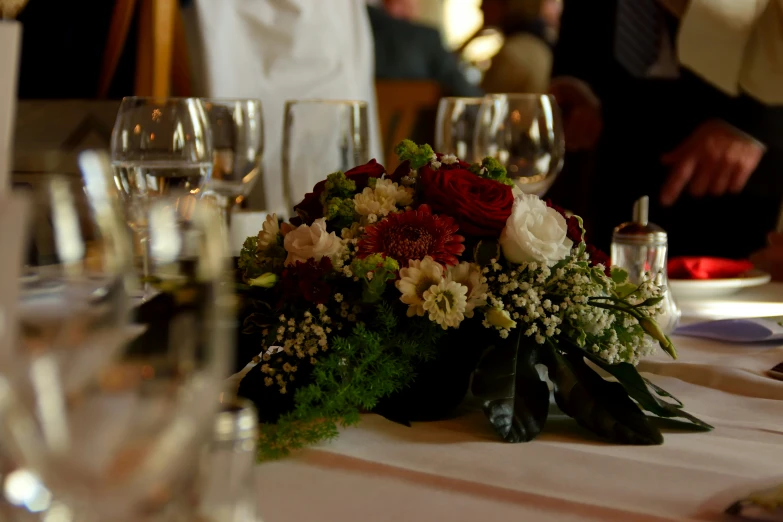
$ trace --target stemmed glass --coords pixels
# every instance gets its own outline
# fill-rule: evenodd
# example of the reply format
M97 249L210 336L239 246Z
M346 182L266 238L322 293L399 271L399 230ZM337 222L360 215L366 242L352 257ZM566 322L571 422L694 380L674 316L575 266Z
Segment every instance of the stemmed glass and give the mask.
M205 188L205 194L215 198L227 225L230 225L231 210L238 200L247 196L259 180L263 183L262 168L262 160L264 141L263 119L261 102L257 100L225 100L209 99L203 101L213 137L214 159L212 174Z
M473 163L482 159L474 156L473 146L476 123L483 98L455 97L444 97L439 101L436 124L435 148L437 152L454 155L466 162Z
M560 110L552 96L531 94L497 94L486 96L482 103L477 121L474 142L474 157L481 158L488 156L496 158L506 167L509 177L515 180L518 187L524 192L543 196L551 186L562 168L565 151L564 136Z
M286 211L290 212L294 204L299 202L312 188L318 182L324 179L330 173L337 171L345 171L369 161L369 151L367 103L359 101L325 100L294 100L286 102L283 134L282 157L283 188Z
M14 367L3 366L4 379L0 379L3 439L22 464L38 473L57 498L61 499L82 519L133 521L166 511L186 488L202 441L209 431L227 369L230 346L229 298L225 294L226 259L220 223L215 208L194 198L160 197L149 200L144 217L149 233L149 273L163 293L156 301L159 316L167 320L168 327L129 343L140 332L127 330L127 307L123 305L119 268L130 263L113 265L110 245L124 235L120 229L110 242L104 234L75 234L76 222L91 223L90 215L79 216L74 190L71 197L52 198L56 219L42 221L42 230L52 229L55 240L55 278L42 280L22 292L22 299L43 299L34 315L22 307L20 352L4 359L17 361ZM85 296L79 305L48 302L67 290L67 295ZM49 309L54 317L65 313L68 319L50 327ZM69 234L56 232L64 215ZM77 284L70 289L70 277L76 277Z
M58 175L42 177L21 192L27 196L34 211L31 219L26 220L24 215L13 216L29 246L23 260L19 259L16 266L6 266L4 270L13 271L18 285L5 286L4 294L15 302L4 300L0 307L10 336L0 343L0 402L7 406L10 399L25 412L53 412L60 404L40 400L54 389L70 392L82 386L86 375L99 370L114 356L130 334L126 290L132 271L130 252L125 224L106 188L106 178L94 179L94 171L82 178ZM47 510L51 503L51 494L28 468L32 462L9 448L14 441L4 437L0 442L9 453L16 468L6 476L6 490L15 504L33 511ZM103 157L103 172L109 172L108 157ZM13 424L8 423L3 427L11 429ZM0 414L4 422L10 419Z
M209 121L202 101L195 98L151 98L129 97L123 99L117 115L111 138L111 161L114 174L114 182L122 197L128 222L134 234L134 242L138 251L137 261L142 275L147 278L148 236L146 219L150 202L157 198L175 193L179 195L199 196L209 181L213 166L213 142Z

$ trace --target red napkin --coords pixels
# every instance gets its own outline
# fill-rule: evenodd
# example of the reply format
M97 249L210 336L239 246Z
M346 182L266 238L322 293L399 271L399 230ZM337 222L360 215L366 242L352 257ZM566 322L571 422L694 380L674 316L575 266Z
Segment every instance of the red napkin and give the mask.
M680 257L669 260L668 265L668 274L670 279L697 279L701 280L710 279L716 279L735 278L754 268L754 264L746 260L736 260L708 257Z

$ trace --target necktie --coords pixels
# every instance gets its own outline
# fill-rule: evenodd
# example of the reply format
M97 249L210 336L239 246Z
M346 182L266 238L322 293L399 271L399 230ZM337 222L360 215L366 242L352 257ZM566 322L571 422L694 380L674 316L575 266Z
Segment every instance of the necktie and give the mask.
M615 59L633 76L639 78L645 77L649 69L656 61L660 52L664 20L661 6L657 0L617 0L615 44Z

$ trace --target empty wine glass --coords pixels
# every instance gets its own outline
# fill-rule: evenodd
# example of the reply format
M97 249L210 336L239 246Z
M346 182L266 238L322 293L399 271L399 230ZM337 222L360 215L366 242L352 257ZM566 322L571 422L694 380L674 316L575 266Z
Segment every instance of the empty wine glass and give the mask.
M69 392L83 385L85 375L102 367L118 350L129 333L127 329L129 319L126 290L132 272L130 249L124 220L106 191L105 174L109 168L108 158L103 156L104 171L97 181L91 172L86 174L84 180L73 176L43 176L21 191L29 199L32 216L28 221L22 214L14 216L21 233L28 237L29 247L24 258L17 261L19 266L6 266L4 270L13 270L17 285L4 287L4 294L14 296L13 308L4 297L0 310L5 321L13 320L13 341L0 342L0 390L0 402L12 395L24 411L42 411L54 405L39 400L40 394L52 387L61 387ZM15 467L5 476L6 496L15 504L30 511L43 511L52 506L52 496L29 468L29 461L5 446ZM9 439L0 440L0 445L8 446ZM57 372L57 381L50 379Z
M209 122L202 101L195 98L151 98L129 97L123 99L114 126L111 139L111 158L115 184L122 197L128 222L134 234L134 241L138 254L136 258L139 272L146 278L149 274L146 265L148 249L148 238L146 218L150 201L156 198L173 195L199 196L209 180L213 165L213 145Z
M295 100L286 102L282 151L283 190L286 207L286 211L290 212L294 203L298 203L313 187L316 183L326 178L328 174L337 171L345 171L369 161L369 152L367 103L359 101L325 100Z
M554 182L562 167L565 151L563 129L560 110L552 96L532 94L497 94L486 96L483 100L476 125L474 144L474 158L494 157L506 167L508 174L523 192L543 196Z
M483 98L455 97L444 97L439 101L436 123L435 149L438 153L455 155L460 159L469 163L473 163L483 158L474 158L473 149L474 135L476 128L476 123Z
M216 199L227 225L230 225L231 210L240 198L246 197L259 180L263 184L262 167L262 160L264 141L264 134L261 102L257 100L221 100L211 99L203 101L213 137L214 158L212 174L205 188L206 193Z
M26 265L20 282L18 314L24 343L3 365L26 372L41 355L55 354L59 364L74 365L74 379L79 372L75 354L90 352L93 348L107 354L110 349L97 347L128 323L129 317L126 296L128 274L132 271L126 230L120 214L107 204L106 200L90 205L80 177L51 176L38 181L28 192L35 210L29 228L29 247ZM19 375L11 371L11 379Z
M22 351L32 354L28 372L20 376L21 385L10 385L11 380L0 381L0 402L3 406L4 439L24 465L40 474L46 485L80 517L99 520L134 521L166 511L184 489L204 438L209 432L227 370L226 360L230 351L229 299L225 294L226 259L220 221L214 207L194 199L158 197L148 203L145 218L149 233L149 273L162 293L156 300L156 312L168 325L137 342L127 342L140 332L118 330L97 340L97 333L108 328L111 308L105 302L112 296L98 294L91 309L68 323L59 335L46 335L38 322L35 330L23 324ZM78 250L80 243L72 235L64 237L67 252ZM53 357L67 348L69 357Z
M23 271L23 264L27 235L26 231L32 205L30 199L18 193L7 193L0 196L0 244L4 245L0 261L0 312L0 380L5 380L4 373L12 377L17 369L23 369L22 365L12 366L23 353L18 349L17 322L19 307L20 277ZM25 522L40 521L42 512L46 511L52 504L52 495L41 483L35 474L23 467L0 439L0 520L10 522ZM31 269L28 269L26 279L30 279ZM3 418L0 407L0 423Z

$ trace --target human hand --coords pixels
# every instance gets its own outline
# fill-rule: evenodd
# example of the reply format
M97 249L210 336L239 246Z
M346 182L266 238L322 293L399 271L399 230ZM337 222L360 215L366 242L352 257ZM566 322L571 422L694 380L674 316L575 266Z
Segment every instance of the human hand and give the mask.
M783 233L777 233L773 232L768 235L768 246L760 251L755 253L751 256L751 260L756 267L769 273L772 274L773 280L779 281L783 281Z
M600 102L587 84L575 78L569 77L554 78L550 85L550 92L555 98L562 111L566 148L570 151L590 150L596 147L603 126Z
M663 205L673 205L687 186L691 195L698 198L708 193L714 196L720 196L728 192L733 193L741 192L758 165L765 151L764 146L752 138L718 120L711 120L701 125L675 150L662 156L661 160L664 165L671 167L671 171L661 191L660 198Z

